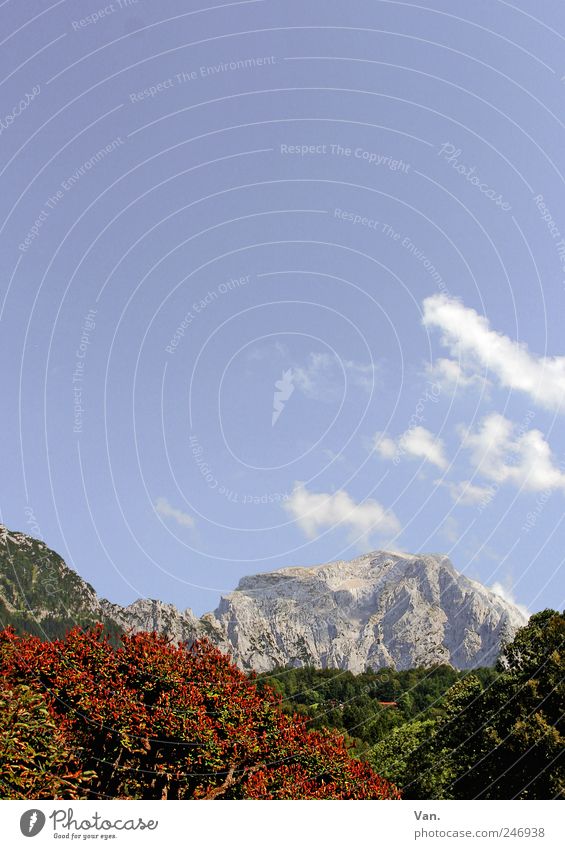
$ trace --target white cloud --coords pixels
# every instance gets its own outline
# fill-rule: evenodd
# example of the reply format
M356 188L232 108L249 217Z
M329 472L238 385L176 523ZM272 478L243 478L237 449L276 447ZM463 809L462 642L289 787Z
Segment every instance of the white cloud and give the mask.
M466 371L459 361L443 358L438 358L427 370L429 378L436 381L444 388L454 390L480 384L488 385L488 380L481 375Z
M545 440L544 435L537 429L525 430L517 426L500 414L492 413L484 418L475 432L460 429L463 444L470 452L478 474L497 483L511 483L520 488L532 491L560 489L565 490L565 473L555 465L550 446Z
M439 293L423 300L423 323L426 327L439 329L442 333L442 344L449 349L452 356L458 359L467 380L470 373L476 373L478 368L487 369L495 375L502 386L528 394L536 402L549 409L565 412L565 357L545 357L531 353L526 345L514 341L507 336L491 329L488 320L473 309L466 307L459 301ZM443 365L445 371L450 368Z
M346 464L346 458L344 454L336 452L330 448L322 448L322 454L327 458L330 463L335 463Z
M305 395L310 398L319 399L322 395L327 394L331 381L332 397L336 388L333 385L333 373L335 366L335 361L328 353L316 353L312 352L309 357L307 364L302 366L296 366L291 370L292 378L295 386Z
M440 438L436 437L428 430L420 425L406 431L396 440L383 433L376 433L374 440L375 451L385 459L392 459L406 454L410 457L425 460L443 470L449 465L444 452L444 443Z
M340 525L349 529L350 539L355 540L362 536L368 540L374 533L388 536L397 534L401 528L399 520L392 511L386 510L377 500L369 499L357 504L345 490L339 490L334 493L315 493L308 490L303 483L297 482L291 496L284 504L285 509L309 538L313 538L324 529Z
M356 386L370 393L375 389L377 382L378 369L375 363L365 363L349 360L343 360L342 362L349 380Z
M423 427L419 426L405 432L401 438L400 444L411 456L424 459L441 469L446 469L448 464L444 454L444 450L443 441L433 435L430 431Z
M158 514L164 517L173 519L180 525L186 527L194 527L195 523L193 517L177 508L172 507L166 498L161 497L156 500L155 509Z
M316 400L335 400L341 397L343 390L343 375L345 371L346 380L355 386L369 392L375 387L377 369L374 363L362 363L351 360L342 360L326 352L310 352L306 365L296 365L291 369L293 383L306 397Z
M274 363L283 372L289 374L289 379L293 386L309 399L330 402L340 401L344 391L344 382L369 393L375 390L379 376L379 366L373 362L362 362L350 359L344 359L328 351L312 351L301 361L294 359L287 345L277 340L273 343L252 348L246 357L250 361Z
M495 491L492 486L485 486L477 485L468 480L464 480L457 483L448 482L447 485L452 498L460 505L466 506L480 504L487 504L491 501Z
M377 432L374 437L374 449L383 459L392 460L398 453L397 443L383 432Z
M503 585L501 582L495 582L489 589L495 594L507 602L516 606L525 618L529 619L531 613L526 606L518 603L515 598L512 589Z
M253 361L273 360L273 355L283 359L289 357L289 350L287 346L279 340L276 340L273 344L256 346L248 350L247 359Z

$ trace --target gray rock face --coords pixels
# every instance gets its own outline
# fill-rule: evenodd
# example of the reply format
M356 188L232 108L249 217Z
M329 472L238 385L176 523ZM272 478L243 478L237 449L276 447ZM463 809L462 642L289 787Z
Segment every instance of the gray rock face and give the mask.
M377 551L350 561L339 561L314 567L295 567L243 578L235 591L222 598L216 611L198 619L190 610L180 611L173 605L159 601L138 599L126 608L98 598L93 588L68 567L60 557L38 541L0 526L0 626L9 625L47 637L62 636L74 623L87 627L101 620L107 628L122 631L156 631L184 643L204 636L233 658L241 668L267 671L278 665L308 665L346 669L355 672L391 665L399 669L445 663L461 669L493 664L501 647L527 621L518 609L478 583L470 580L456 571L447 557L440 555L415 555Z
M197 638L202 635L199 621L189 608L183 612L179 611L174 605L157 600L139 599L126 607L113 604L102 598L100 605L105 616L115 622L121 630L139 632L144 631L155 632L168 635L174 642L192 642Z
M387 552L375 552L348 562L340 561L311 568L290 568L242 579L236 591L224 597L214 614L204 617L224 639L216 639L221 648L230 652L241 667L265 672L276 665L313 665L319 667L334 667L359 672L368 667L394 666L399 669L443 663L464 669L494 663L502 642L507 641L526 620L518 609L476 582L469 580L456 571L447 557L439 555L416 556Z

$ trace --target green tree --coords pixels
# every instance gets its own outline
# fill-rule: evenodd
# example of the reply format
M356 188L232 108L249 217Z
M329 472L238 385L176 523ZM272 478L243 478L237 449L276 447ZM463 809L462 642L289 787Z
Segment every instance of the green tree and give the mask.
M412 721L394 729L391 734L375 746L371 752L370 763L379 765L380 774L384 777L395 776L395 781L401 792L404 799L439 799L449 797L446 790L453 778L452 767L446 750L442 753L442 757L438 758L437 743L435 739L436 723L432 719Z
M493 674L469 674L454 684L424 722L410 722L395 730L373 748L369 760L381 775L396 783L406 799L551 799L565 796L565 659L565 617L551 609L533 615L528 623L502 651Z
M547 609L531 617L529 622L502 651L495 670L495 677L469 674L452 686L432 718L425 722L413 722L396 730L373 750L370 760L383 776L393 780L401 789L405 798L508 799L550 799L565 796L564 720L565 706L565 616Z
M565 616L551 610L546 610L531 617L529 622L504 649L498 661L496 670L499 676L490 688L485 689L474 705L466 705L466 714L473 712L480 725L476 735L478 741L476 762L468 767L467 773L460 769L454 788L459 797L542 799L561 797L565 794L565 723Z

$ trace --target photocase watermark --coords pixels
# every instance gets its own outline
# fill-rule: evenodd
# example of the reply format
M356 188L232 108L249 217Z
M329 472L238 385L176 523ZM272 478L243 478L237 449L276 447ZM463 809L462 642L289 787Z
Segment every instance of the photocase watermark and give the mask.
M339 221L371 229L397 243L417 260L431 277L441 293L449 294L448 287L443 278L431 261L421 249L417 247L410 237L404 235L389 224L353 211L334 208L333 215Z
M40 537L42 536L40 527L37 520L33 509L31 506L27 506L24 510L25 515L26 519L26 524L32 534L36 537Z
M550 234L555 243L555 247L562 273L565 275L565 240L558 225L554 219L552 214L546 203L542 194L538 194L532 197L542 219L546 224Z
M341 208L335 208L333 214L335 218L343 222L347 222L374 230L379 230L380 228L378 220L362 215L358 213L340 209Z
M159 821L151 819L146 820L142 817L127 817L123 816L117 819L106 818L97 812L89 816L79 815L75 816L73 808L55 809L48 817L51 821L53 837L73 840L98 839L107 840L117 837L116 832L155 831L159 825ZM30 809L22 814L20 818L20 829L23 836L30 837L36 837L46 825L47 817L41 809Z
M480 514L490 505L500 488L499 484L490 484L483 488L484 490L477 503L477 509Z
M449 294L448 287L443 278L431 261L421 249L417 247L410 237L398 235L390 225L384 225L383 230L384 234L398 241L401 247L405 250L419 262L435 283L439 291L445 294Z
M5 115L0 120L0 136L13 125L16 120L28 109L30 105L41 93L41 85L35 84L30 93L26 93L16 105Z
M197 434L191 434L189 438L189 445L193 460L196 466L208 488L215 491L231 503L245 505L265 505L285 502L291 497L291 493L287 492L265 491L261 493L244 493L230 487L218 479L213 469L206 459L204 449Z
M152 99L166 91L189 83L223 74L272 66L277 63L277 57L271 56L250 57L218 63L213 65L203 65L196 69L184 70L136 92L131 92L128 96L130 103L138 103L148 99Z
M383 167L389 170L408 173L411 165L393 156L369 150L362 147L349 147L336 143L292 144L280 143L280 155L296 156L301 158L313 156L327 156L356 159L376 167Z
M41 832L45 825L46 821L46 817L42 810L36 809L25 811L20 818L20 829L22 834L27 837L35 837Z
M176 329L167 346L165 346L165 351L170 354L174 354L178 346L185 335L187 330L196 319L211 305L221 297L239 289L249 284L251 277L250 275L245 275L238 278L231 278L226 281L221 282L215 289L210 290L202 297L193 302L190 310L186 313Z
M189 438L189 443L193 459L195 464L204 480L210 489L217 489L219 485L218 480L204 457L204 449L196 435L191 435Z
M294 392L295 388L293 380L293 369L288 369L283 372L281 378L275 382L275 389L273 397L272 427L275 426L288 401Z
M67 193L73 189L82 177L110 154L126 143L122 137L117 137L83 163L70 175L61 182L53 194L45 202L32 226L19 246L20 252L25 253L38 236L41 229L51 214L60 204L64 199Z
M460 158L462 154L462 150L450 142L445 142L440 147L437 155L444 157L444 161L448 164L468 182L479 189L482 194L497 206L507 213L512 209L511 205L504 199L502 195L483 181L476 172L476 166L469 166L460 162Z
M522 532L527 533L534 529L547 503L554 493L554 489L549 488L544 490L536 496L536 506L534 510L527 513L525 521L521 528ZM563 471L563 463L562 465L561 471Z
M86 368L86 359L91 341L91 336L96 326L95 318L98 310L90 309L83 320L81 328L81 335L79 343L75 353L76 358L72 375L73 410L73 433L82 433L83 427L83 420L85 411L84 402L84 384Z
M114 0L114 1L81 19L72 21L71 23L72 29L76 32L80 31L88 27L98 23L102 20L124 9L134 7L138 5L141 0Z
M125 141L120 135L87 160L65 179L61 183L61 187L65 192L69 192L79 181L83 177L95 166L118 148L125 144Z

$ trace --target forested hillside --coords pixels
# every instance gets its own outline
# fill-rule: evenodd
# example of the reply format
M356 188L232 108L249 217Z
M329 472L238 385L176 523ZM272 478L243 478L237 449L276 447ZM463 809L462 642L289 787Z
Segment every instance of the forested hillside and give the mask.
M400 671L389 669L355 675L337 670L280 669L259 677L259 688L267 684L282 695L284 712L306 715L309 727L336 729L349 737L356 756L371 763L378 773L398 785L404 798L425 799L455 798L463 799L560 798L565 795L565 616L549 610L534 615L503 650L495 667L459 672L448 666Z
M278 669L258 676L258 686L267 685L282 695L284 712L307 716L309 728L333 728L348 735L361 755L394 729L413 719L439 715L443 710L443 697L448 689L466 677L468 673L457 671L447 664L429 669L421 668L401 671L386 669L375 672L370 670L358 675L334 669L319 670L311 667ZM492 668L473 670L478 679L486 686L497 676Z

